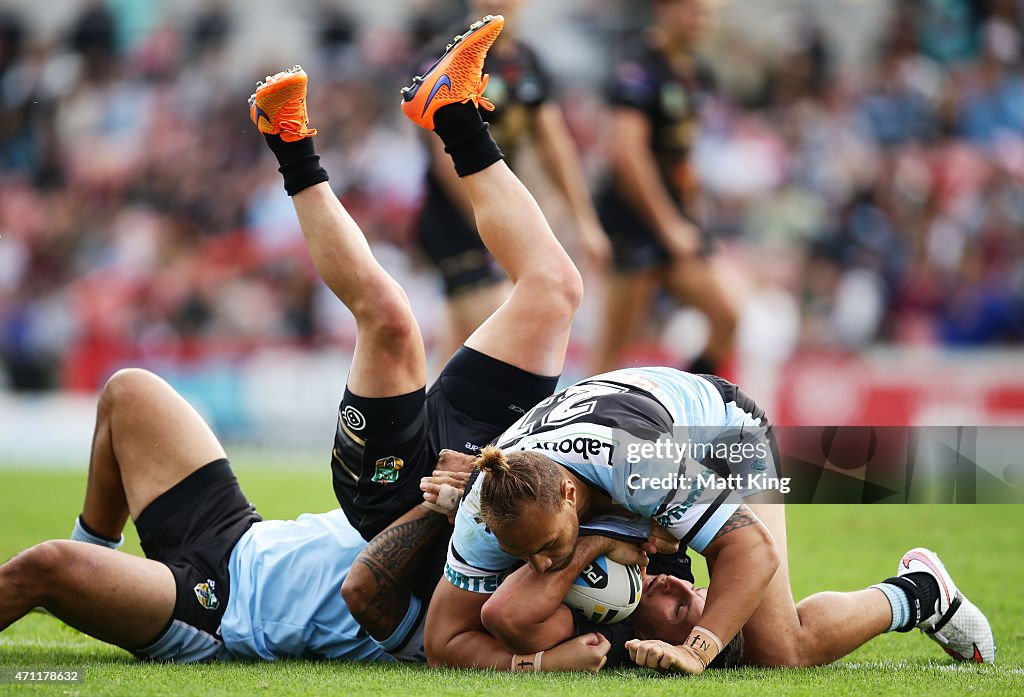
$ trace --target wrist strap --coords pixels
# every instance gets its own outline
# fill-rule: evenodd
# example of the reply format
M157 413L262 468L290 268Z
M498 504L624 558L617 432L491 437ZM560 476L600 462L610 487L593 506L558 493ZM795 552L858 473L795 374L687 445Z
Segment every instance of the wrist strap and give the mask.
M539 651L534 654L532 662L517 654L513 654L510 669L511 672L525 672L532 668L532 672L541 672L542 658L544 651Z
M723 642L717 635L706 628L699 626L695 626L684 643L685 646L691 649L706 668L722 650L724 646Z

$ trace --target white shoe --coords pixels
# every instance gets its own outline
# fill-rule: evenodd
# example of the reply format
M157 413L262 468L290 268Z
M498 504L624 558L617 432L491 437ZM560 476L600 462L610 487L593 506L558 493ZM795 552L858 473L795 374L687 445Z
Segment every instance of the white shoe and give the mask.
M941 646L950 656L959 661L982 663L994 663L996 651L993 633L985 615L958 590L950 575L937 555L926 548L915 548L903 555L898 570L897 576L920 572L927 573L936 579L939 589L939 598L935 612L923 619L918 626L921 631Z

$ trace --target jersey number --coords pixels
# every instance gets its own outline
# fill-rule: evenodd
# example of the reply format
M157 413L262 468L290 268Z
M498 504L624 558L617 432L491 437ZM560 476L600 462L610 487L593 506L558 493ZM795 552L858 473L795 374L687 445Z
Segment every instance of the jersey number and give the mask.
M602 397L626 392L628 388L618 385L596 382L572 386L560 393L551 396L537 405L521 418L519 422L506 432L502 447L509 447L510 442L532 433L567 424L593 413L597 405L597 400Z

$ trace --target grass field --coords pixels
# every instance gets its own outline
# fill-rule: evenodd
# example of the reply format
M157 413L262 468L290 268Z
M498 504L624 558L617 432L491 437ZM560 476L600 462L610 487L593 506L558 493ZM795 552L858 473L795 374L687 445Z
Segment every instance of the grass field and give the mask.
M49 686L0 685L0 694L128 695L133 694L213 695L264 694L471 695L578 696L661 694L753 695L886 694L908 695L979 694L1024 695L1024 506L797 506L789 509L791 575L797 598L822 590L853 590L892 575L901 553L912 546L927 545L940 553L964 592L990 616L999 648L997 666L980 667L951 664L937 646L918 633L881 636L834 666L807 670L744 670L710 672L696 679L665 677L640 669L609 672L601 675L515 675L468 671L430 671L422 667L289 661L270 664L227 664L178 667L137 663L126 652L97 642L44 615L32 614L0 634L0 668L85 667L85 684ZM66 537L80 508L84 485L84 472L0 469L0 560L43 539ZM236 468L246 492L266 518L293 517L302 512L327 510L335 505L326 468L270 468L236 460ZM126 551L139 553L133 530L128 529Z

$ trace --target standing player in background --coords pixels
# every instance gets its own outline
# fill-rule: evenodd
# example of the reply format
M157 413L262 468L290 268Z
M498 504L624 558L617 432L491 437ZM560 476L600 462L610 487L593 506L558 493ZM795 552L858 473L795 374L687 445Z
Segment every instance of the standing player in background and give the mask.
M483 71L490 75L486 95L495 108L481 113L511 167L516 170L516 158L525 141L533 142L546 172L574 215L584 253L600 268L609 260L612 251L592 205L574 144L559 106L551 100L551 81L537 54L515 36L516 18L523 0L470 0L469 5L474 17L502 14L506 19L505 29L488 54ZM463 341L503 302L511 289L506 275L488 251L478 233L470 201L440 140L429 138L430 164L426 178L426 195L416 231L420 245L443 278L448 327L438 353L442 362L449 358Z
M614 272L607 290L602 325L595 346L590 373L601 373L619 367L623 351L647 319L655 292L663 286L677 302L695 307L706 316L710 328L707 346L687 370L696 373L716 373L733 346L737 314L724 293L723 283L710 260L711 241L696 223L699 190L689 155L697 133L699 100L706 82L693 50L705 32L709 17L703 0L652 0L655 21L636 56L618 66L611 88L611 177L598 197L598 211L614 249Z

